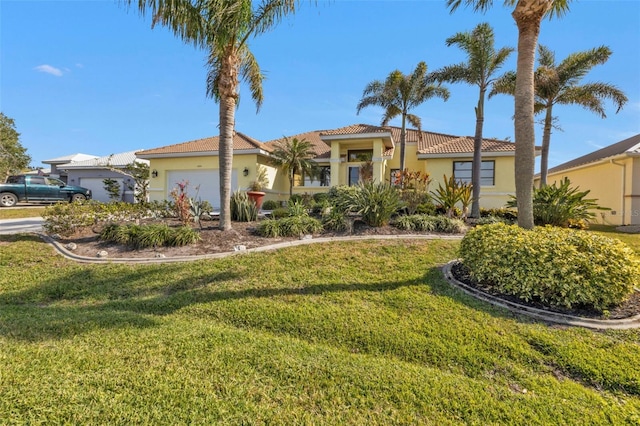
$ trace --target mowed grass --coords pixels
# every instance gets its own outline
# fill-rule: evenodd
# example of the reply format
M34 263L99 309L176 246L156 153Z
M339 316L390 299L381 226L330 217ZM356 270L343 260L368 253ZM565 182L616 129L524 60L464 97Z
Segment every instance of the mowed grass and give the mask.
M41 216L44 212L45 206L37 206L39 207L21 208L0 208L0 220L5 219L13 219L26 218L37 217Z
M438 266L456 257L457 241L377 241L310 245L273 252L236 256L221 260L159 265L80 265L61 258L35 236L0 236L0 424L307 424L312 425L361 424L640 424L640 331L597 331L551 326L518 317L464 295L444 282Z

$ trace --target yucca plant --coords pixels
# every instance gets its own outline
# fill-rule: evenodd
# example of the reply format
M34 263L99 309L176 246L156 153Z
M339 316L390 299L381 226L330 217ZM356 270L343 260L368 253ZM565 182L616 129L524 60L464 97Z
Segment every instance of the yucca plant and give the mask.
M534 190L533 206L534 212L534 221L536 225L550 225L562 227L568 227L570 223L594 219L596 215L592 210L609 210L609 208L601 207L596 203L597 199L590 199L584 198L589 194L589 190L583 191L579 191L579 187L571 187L571 183L568 178L564 178L559 185L555 182L551 185L546 186ZM516 198L512 197L507 203L507 207L513 208L516 207Z
M368 225L374 227L380 227L388 224L391 217L398 209L400 205L400 200L398 192L395 188L385 183L366 182L358 185L356 190L352 192L344 192L339 201L339 208L343 211L361 216L363 221Z
M453 175L448 178L444 174L443 178L444 185L440 182L436 191L432 191L435 201L441 205L445 210L448 218L454 217L456 205L460 201L464 206L465 202L467 210L471 200L472 190L472 185L469 183L462 182L455 179Z
M258 209L256 205L248 196L245 191L238 191L233 194L231 198L231 216L233 221L244 222L251 222L257 220L258 213Z

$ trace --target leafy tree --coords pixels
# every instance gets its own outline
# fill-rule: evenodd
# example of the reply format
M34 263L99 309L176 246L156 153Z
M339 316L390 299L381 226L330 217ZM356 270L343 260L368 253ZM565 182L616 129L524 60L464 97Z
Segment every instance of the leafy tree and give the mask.
M470 217L480 218L481 165L481 153L483 133L485 94L495 80L494 75L503 65L514 49L505 47L496 51L494 44L495 39L492 27L487 23L481 23L475 27L472 32L460 32L446 40L447 46L456 45L467 53L467 62L448 66L434 72L434 77L439 81L446 81L452 83L462 82L479 87L479 98L475 108L476 120L474 143L474 155L472 165L472 207Z
M375 80L371 82L365 87L362 97L357 106L357 113L369 106L378 106L384 108L384 114L381 122L381 126L387 126L391 120L401 115L402 120L400 142L400 170L405 170L406 132L406 125L407 121L421 132L421 118L408 112L433 97L440 97L446 101L449 96L449 91L439 83L433 83L431 75L427 73L427 66L426 62L420 62L412 73L407 75L398 70L392 71L385 81Z
M276 142L271 161L274 165L282 167L287 174L289 182L290 198L293 194L293 190L295 174L303 174L312 175L315 171L316 165L313 159L316 156L312 143L304 139L300 140L297 138L290 139L285 136L284 140Z
M8 117L3 113L0 113L0 181L4 182L8 175L19 173L29 165L31 158L26 152L26 148L21 145L19 139L20 135L16 130L14 120Z
M150 170L150 166L142 162L134 161L127 165L121 172L132 179L133 183L129 182L126 184L128 189L134 192L136 202L140 203L144 203L148 202L148 193Z
M554 127L553 106L558 104L563 105L578 105L597 114L606 119L603 103L604 99L610 99L617 105L616 114L625 105L628 99L622 91L613 85L601 82L596 82L579 85L580 81L594 66L605 63L609 58L612 52L608 47L604 46L571 54L557 65L555 61L555 53L541 44L538 48L539 55L538 66L534 74L535 94L535 113L545 112L541 160L541 187L546 185L547 179L549 151L552 127ZM490 97L497 93L514 94L516 76L515 72L509 72L495 82Z
M111 178L104 178L103 181L104 189L108 192L110 200L116 200L120 199L121 193L121 187L120 183L116 180Z
M264 78L257 61L250 50L248 44L249 38L262 34L271 28L286 15L294 12L297 0L160 0L137 0L140 14L150 12L153 17L153 24L160 24L168 27L181 39L207 51L208 55L207 95L219 102L219 117L220 139L219 157L220 179L220 229L225 230L231 229L231 212L230 208L232 160L233 156L233 137L235 130L235 111L239 98L239 84L241 79L248 83L252 98L259 109L263 100L262 83ZM125 0L129 5L136 0Z
M528 229L534 228L533 211L533 180L535 168L534 92L534 72L535 50L537 45L542 19L546 17L561 16L568 10L568 5L571 0L539 0L533 1L511 0L504 0L505 5L514 7L512 15L518 28L518 38L516 75L514 124L515 128L515 168L517 172L515 176L518 217L518 226ZM447 5L452 13L461 5L471 6L478 11L485 11L493 5L493 0L447 0Z

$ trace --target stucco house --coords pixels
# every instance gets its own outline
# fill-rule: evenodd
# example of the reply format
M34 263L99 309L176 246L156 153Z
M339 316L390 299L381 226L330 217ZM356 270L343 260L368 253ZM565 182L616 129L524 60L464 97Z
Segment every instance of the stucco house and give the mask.
M358 182L360 167L367 158L373 162L373 180L390 182L400 166L400 128L357 124L336 129L312 131L288 137L306 139L312 143L316 154L315 160L321 171L318 177L298 176L293 190L296 194L324 192L337 185L352 185ZM181 180L189 181L189 193L195 196L195 188L199 186L199 197L212 203L215 208L219 206L219 189L218 160L219 138L213 137L137 152L137 157L149 160L152 173L150 188L150 200L169 199L169 193ZM431 188L435 188L443 179L443 175L452 176L465 181L471 181L471 165L473 154L473 137L448 135L407 129L406 166L409 170L428 172L432 179ZM234 150L232 180L232 190L245 189L255 177L258 167L266 168L270 183L265 191L268 199L284 201L289 197L288 181L283 171L271 165L269 159L277 140L263 143L237 131L233 142ZM516 145L510 142L492 139L484 139L483 146L481 205L487 208L502 208L511 195L515 194L514 158Z
M81 186L92 190L92 199L103 202L108 202L112 200L105 186L104 179L114 179L120 187L120 197L116 201L135 202L135 197L134 192L129 188L135 186L134 180L129 176L117 171L123 169L134 161L149 164L148 160L140 159L135 156L136 151L130 151L106 156L87 159L83 161L76 161L57 165L57 169L66 174L68 184Z
M58 169L60 165L83 161L98 158L98 156L79 153L75 153L47 160L42 161L42 163L50 165L50 169L47 174L49 176L60 179L65 182L67 182L67 175L65 171Z
M598 211L597 215L602 215L605 223L615 225L640 225L640 133L622 141L590 153L552 168L548 172L547 182L551 184L555 181L559 182L566 177L571 181L572 186L577 186L582 190L590 190L588 197L597 199L600 206L610 208L610 211Z

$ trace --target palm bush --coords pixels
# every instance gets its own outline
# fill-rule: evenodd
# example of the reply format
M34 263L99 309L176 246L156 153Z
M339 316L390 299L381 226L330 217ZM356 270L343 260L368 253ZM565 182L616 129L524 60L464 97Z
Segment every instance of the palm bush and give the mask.
M571 187L571 183L568 178L564 178L559 185L556 183L534 190L533 205L534 221L536 225L550 225L562 227L567 227L572 223L582 221L588 221L594 219L596 216L593 210L608 210L608 208L601 207L596 203L597 199L589 199L585 198L590 191L579 191L579 187ZM516 207L516 199L513 197L506 206L512 208Z
M398 190L385 183L366 182L356 186L356 190L352 191L345 191L338 200L338 208L345 212L361 216L362 220L368 225L374 227L379 227L388 224L392 216L398 209L400 205L400 200Z
M463 209L462 214L465 214L464 209L467 209L471 201L472 187L470 183L461 182L456 180L453 175L448 178L444 174L444 185L439 183L438 188L431 192L436 202L440 204L445 209L447 217L451 218L456 215L456 205L460 201L463 205Z

